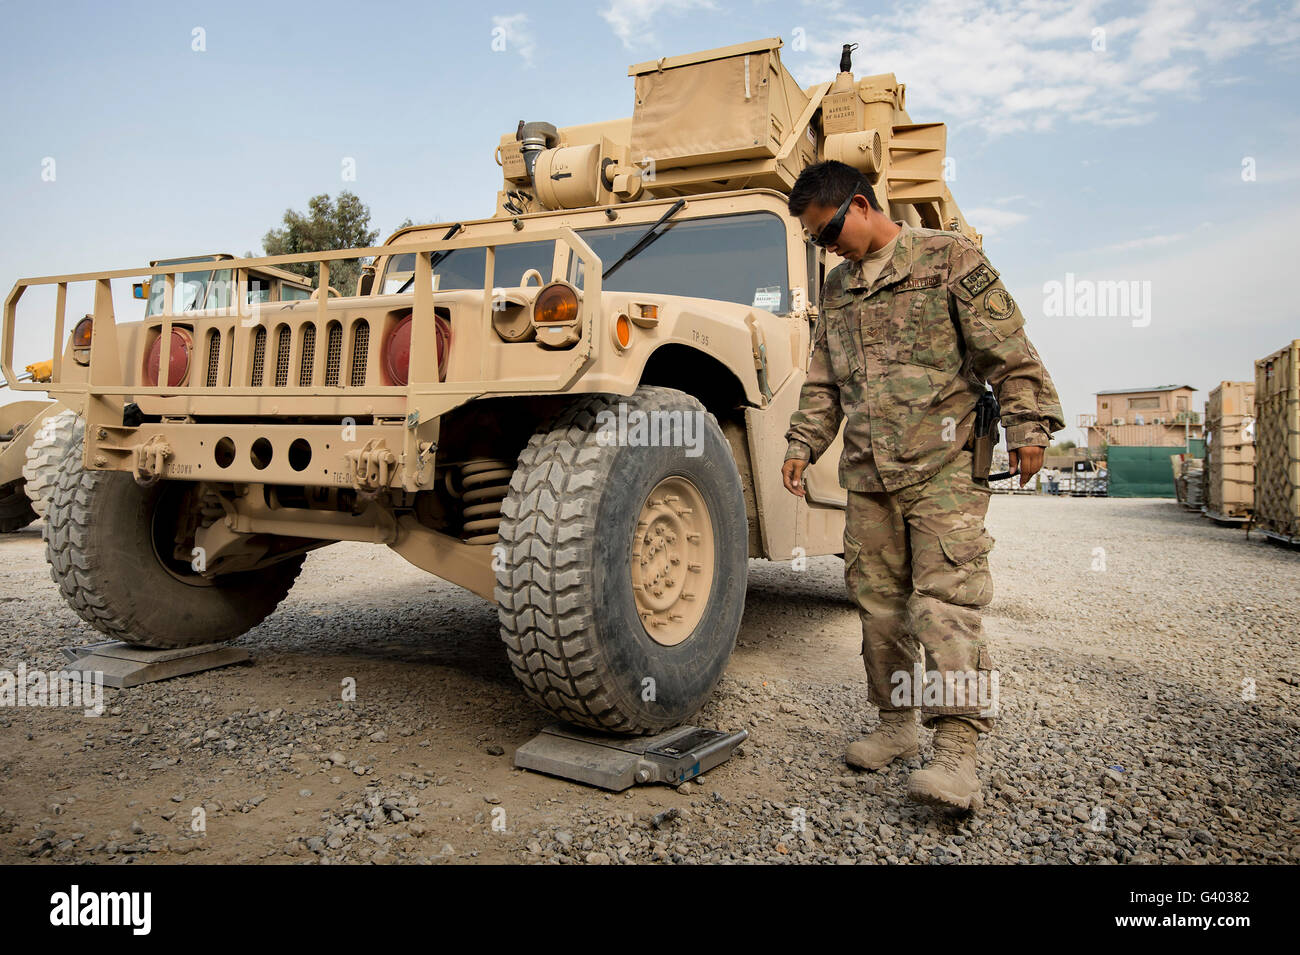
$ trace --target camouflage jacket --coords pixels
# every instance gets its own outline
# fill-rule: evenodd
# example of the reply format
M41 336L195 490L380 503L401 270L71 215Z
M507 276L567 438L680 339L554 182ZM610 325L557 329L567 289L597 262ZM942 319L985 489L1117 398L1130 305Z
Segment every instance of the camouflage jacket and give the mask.
M973 428L975 404L987 381L998 396L1009 448L1049 445L1051 432L1065 428L1056 388L1023 329L1024 316L977 245L962 235L898 223L902 227L892 257L869 287L861 287L859 265L848 260L830 271L824 282L809 369L800 394L799 409L791 418L786 457L815 461L833 441L844 420L844 450L839 467L839 482L846 489L871 492L893 491L931 477L964 448Z

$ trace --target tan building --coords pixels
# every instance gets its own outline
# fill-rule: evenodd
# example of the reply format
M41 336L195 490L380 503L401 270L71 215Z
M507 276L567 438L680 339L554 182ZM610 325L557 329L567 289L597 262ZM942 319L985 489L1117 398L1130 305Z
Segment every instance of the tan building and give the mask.
M1186 385L1166 385L1146 388L1122 389L1097 393L1097 413L1079 415L1078 426L1086 432L1088 447L1095 450L1104 445L1143 446L1183 446L1188 438L1202 438L1202 415L1193 409L1193 394L1196 389Z

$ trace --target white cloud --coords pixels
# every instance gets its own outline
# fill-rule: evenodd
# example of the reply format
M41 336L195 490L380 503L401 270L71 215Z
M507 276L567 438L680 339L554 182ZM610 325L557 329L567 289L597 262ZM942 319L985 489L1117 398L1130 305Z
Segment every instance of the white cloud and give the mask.
M492 19L494 37L498 29L502 32L506 50L516 52L527 65L532 66L536 45L533 34L527 27L529 19L525 13L517 13L507 16L494 15Z
M1243 55L1295 53L1300 45L1300 8L1293 4L1222 3L1217 0L1149 0L1118 15L1114 2L1083 0L1068 5L1032 0L1008 0L992 5L976 0L919 0L886 14L863 13L853 5L821 12L823 24L808 33L807 55L797 64L796 74L807 86L836 71L842 42L858 41L854 72L861 76L886 69L911 83L907 94L915 113L944 117L955 124L977 124L991 134L1045 130L1061 119L1110 126L1140 125L1156 118L1158 100L1172 96L1196 96L1204 86L1234 82L1238 75L1226 64ZM1095 50L1096 30L1103 31L1105 49Z
M1106 245L1097 251L1106 252L1128 251L1164 246L1181 241L1187 237L1187 233L1171 233L1140 237Z
M702 9L715 10L715 4L710 0L610 0L608 7L600 13L626 48L631 49L636 45L656 42L656 38L648 25L669 16Z
M989 236L1002 232L1026 220L1028 216L1010 209L990 207L980 207L967 210L965 214L968 221L976 226L982 235Z

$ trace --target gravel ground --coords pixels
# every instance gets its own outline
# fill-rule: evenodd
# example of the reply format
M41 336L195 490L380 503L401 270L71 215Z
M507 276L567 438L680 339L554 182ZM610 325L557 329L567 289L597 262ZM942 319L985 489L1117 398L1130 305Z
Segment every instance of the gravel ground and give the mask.
M699 722L751 732L738 757L678 790L652 786L614 795L513 769L512 752L549 721L513 684L489 604L420 572L382 548L345 543L314 553L282 610L242 640L256 663L107 694L105 715L91 719L70 708L0 708L0 862L469 862L608 863L631 862L1300 862L1296 745L1300 696L1300 553L1220 527L1167 501L997 497L990 512L996 594L985 623L1001 682L1002 720L979 748L987 801L979 815L952 817L907 801L904 780L919 758L877 774L855 774L841 761L845 744L875 726L875 709L866 703L857 615L843 593L842 562L821 557L799 573L782 564L751 561L746 617L729 671ZM59 669L61 645L91 642L97 635L62 604L46 570L39 536L30 530L0 539L0 668ZM356 680L356 701L339 699L347 679Z

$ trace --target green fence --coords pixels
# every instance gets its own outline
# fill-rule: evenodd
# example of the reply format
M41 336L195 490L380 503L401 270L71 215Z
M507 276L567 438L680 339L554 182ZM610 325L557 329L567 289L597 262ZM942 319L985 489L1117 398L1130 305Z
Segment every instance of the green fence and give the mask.
M1107 448L1106 459L1108 474L1108 496L1125 498L1144 497L1172 498L1176 497L1170 458L1174 454L1187 453L1188 447L1119 446L1111 445ZM1195 457L1204 457L1204 442L1200 439L1191 439L1190 450Z

